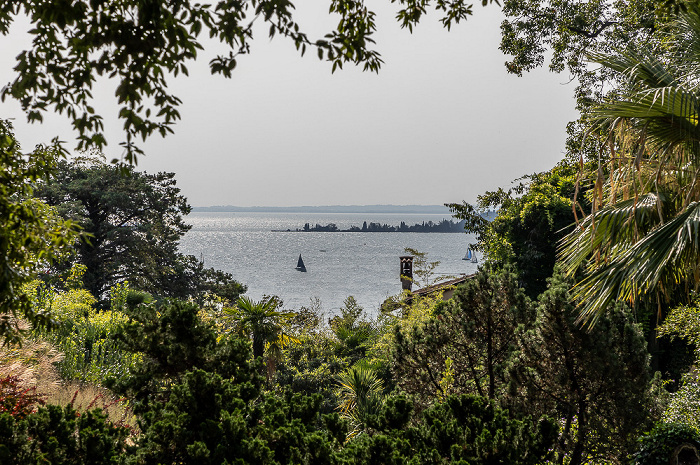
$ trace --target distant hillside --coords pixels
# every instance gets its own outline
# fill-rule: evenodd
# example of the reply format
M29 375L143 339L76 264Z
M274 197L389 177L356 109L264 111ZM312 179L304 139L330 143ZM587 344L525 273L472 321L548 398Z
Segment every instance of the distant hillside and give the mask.
M341 206L337 205L335 206L314 206L280 207L259 206L251 207L225 206L193 207L192 212L272 212L295 213L380 213L384 214L389 213L424 214L451 214L448 208L442 205L359 205Z

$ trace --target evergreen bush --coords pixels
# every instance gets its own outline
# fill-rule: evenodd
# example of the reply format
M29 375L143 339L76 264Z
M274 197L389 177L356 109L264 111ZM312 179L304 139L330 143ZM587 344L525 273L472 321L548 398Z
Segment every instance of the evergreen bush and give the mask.
M648 434L639 439L640 448L634 456L634 465L665 465L696 464L700 462L700 433L694 428L688 425L673 423L660 423Z
M62 407L49 405L22 418L14 417L8 413L0 413L0 463L7 465L45 464L58 465L119 465L125 462L126 456L133 452L133 447L127 444L128 428L113 425L107 421L106 416L100 410L93 410L78 414L71 406Z

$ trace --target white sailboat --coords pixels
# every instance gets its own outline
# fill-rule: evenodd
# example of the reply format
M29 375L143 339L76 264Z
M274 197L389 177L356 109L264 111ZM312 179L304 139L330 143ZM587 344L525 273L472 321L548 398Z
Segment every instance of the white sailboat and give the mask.
M462 260L469 261L472 263L478 263L478 261L476 253L472 251L471 247L468 247L468 249L465 255L462 259Z
M468 249L465 255L461 260L472 261L472 253L471 248L468 248Z

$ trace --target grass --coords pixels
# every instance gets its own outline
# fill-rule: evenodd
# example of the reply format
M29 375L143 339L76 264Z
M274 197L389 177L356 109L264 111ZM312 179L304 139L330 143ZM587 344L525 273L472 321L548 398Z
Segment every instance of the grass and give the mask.
M66 381L61 378L57 365L61 363L65 357L54 345L47 341L37 338L25 338L21 346L7 346L0 347L0 378L11 376L19 377L19 385L24 389L31 389L35 387L38 394L42 396L46 404L63 405L71 404L79 412L95 408L100 408L106 413L110 421L115 425L126 426L136 431L136 419L129 407L126 399L116 397L113 393L104 388L91 383L71 380ZM27 328L27 324L21 323L20 327Z

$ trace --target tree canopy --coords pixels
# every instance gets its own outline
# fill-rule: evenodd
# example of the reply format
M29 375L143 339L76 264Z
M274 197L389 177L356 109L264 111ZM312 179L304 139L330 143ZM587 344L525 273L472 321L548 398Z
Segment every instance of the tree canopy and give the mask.
M127 280L137 289L166 297L198 297L208 291L234 302L246 288L233 280L230 274L206 268L193 256L185 256L178 252L179 239L191 228L182 219L191 209L177 186L173 173L146 174L130 168L123 169L105 163L99 158L83 158L73 162L61 161L55 174L37 190L37 195L51 205L56 207L63 216L79 223L88 237L77 244L77 260L87 268L83 278L86 288L96 297L103 298L107 290L115 284Z
M187 65L204 49L200 36L207 35L223 44L226 51L209 62L211 73L230 77L242 55L249 54L257 23L267 26L269 37L282 36L293 42L302 55L308 48L316 50L318 57L331 63L333 72L347 63L353 63L371 71L378 71L382 62L380 55L374 48L375 14L360 0L331 0L328 12L338 18L337 26L321 38L309 38L295 18L293 2L286 0L253 0L249 2L221 0L208 4L195 3L188 0L150 0L49 2L34 0L22 0L0 4L0 33L7 36L14 19L21 15L28 17L31 24L32 47L18 54L15 68L16 78L0 92L3 100L8 97L18 100L30 121L41 121L45 112L52 111L66 115L79 135L79 150L106 145L103 118L94 109L92 88L98 78L105 76L116 81L115 97L119 106L118 118L123 121L125 140L121 142L127 162L134 163L141 151L135 143L155 133L163 135L173 132L173 125L180 117L178 109L181 100L168 89L169 78L188 73ZM473 5L463 0L436 0L433 7L440 12L442 25L448 28L472 15ZM402 26L411 30L432 5L429 1L399 0L396 17ZM481 0L484 6L495 0Z
M447 204L457 218L466 220L465 227L469 233L476 234L479 248L487 260L494 264L513 265L520 278L520 284L533 300L547 288L547 279L552 275L557 257L557 243L573 226L576 218L572 209L576 188L576 167L563 164L548 171L523 177L515 187L505 190L501 188L478 196L476 204ZM582 211L590 211L581 187L577 207ZM478 212L499 209L494 221L488 221Z
M615 53L594 55L597 62L627 78L628 83L616 96L592 109L593 125L607 135L607 152L596 170L585 174L594 185L592 192L592 212L565 240L561 252L566 271L572 276L581 266L588 274L578 285L576 295L583 302L582 319L592 323L612 301L650 302L658 306L661 316L666 303L689 300L691 290L698 290L700 194L697 181L700 165L697 121L700 110L697 74L700 61L700 6L688 2L686 11L676 17L666 39L664 53L632 47L618 49Z

